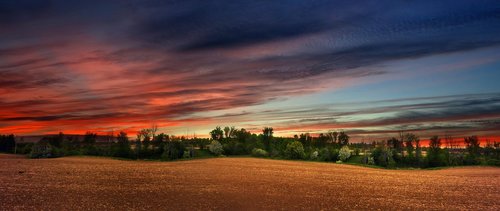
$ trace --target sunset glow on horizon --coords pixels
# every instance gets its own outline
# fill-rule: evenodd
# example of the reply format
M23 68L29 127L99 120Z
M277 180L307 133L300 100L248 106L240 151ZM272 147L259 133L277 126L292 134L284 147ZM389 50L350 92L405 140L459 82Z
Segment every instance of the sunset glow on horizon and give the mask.
M111 131L126 131L132 136L138 130L158 124L159 132L181 136L208 137L208 133L217 126L234 126L258 133L266 126L273 127L275 136L290 136L303 133L318 134L333 130L346 130L354 141L371 141L396 136L399 131L413 131L425 140L434 135L460 137L476 135L483 139L500 140L500 15L500 3L496 1L400 1L368 1L354 4L350 1L140 1L131 0L119 1L32 1L22 0L0 2L0 134L32 135L64 133L83 134L87 131L105 134Z

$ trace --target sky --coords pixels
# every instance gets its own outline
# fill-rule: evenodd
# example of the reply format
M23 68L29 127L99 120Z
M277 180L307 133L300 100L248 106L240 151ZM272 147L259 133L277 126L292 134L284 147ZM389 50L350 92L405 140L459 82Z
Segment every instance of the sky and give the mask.
M313 134L342 129L358 140L369 140L393 136L399 131L411 131L423 137L436 135L500 137L500 1L487 1L389 1L277 0L158 1L126 0L114 1L88 0L84 1L64 0L0 1L0 133L13 133L17 135L51 134L60 132L79 134L89 131L101 133L124 130L131 133L156 124L163 133L204 137L217 125L244 128L257 133L265 126L273 127L276 136L288 136L308 132Z

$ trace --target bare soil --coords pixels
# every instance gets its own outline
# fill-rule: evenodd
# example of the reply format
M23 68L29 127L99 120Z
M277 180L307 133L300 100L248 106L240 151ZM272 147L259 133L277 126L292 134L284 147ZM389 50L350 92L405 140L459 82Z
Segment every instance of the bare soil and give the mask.
M390 170L370 168L339 164L246 158L219 158L172 162L123 161L105 158L83 157L69 157L53 159L28 159L20 156L0 154L0 210L130 210L285 210L386 209L481 210L500 210L500 168L490 167L464 167L439 170Z

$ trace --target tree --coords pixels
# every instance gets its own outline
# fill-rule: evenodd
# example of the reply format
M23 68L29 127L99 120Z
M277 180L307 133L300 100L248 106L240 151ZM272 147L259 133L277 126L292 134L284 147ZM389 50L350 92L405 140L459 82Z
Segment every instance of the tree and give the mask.
M303 133L299 135L299 140L305 148L306 147L310 147L312 140L312 138L309 133Z
M344 145L343 146L348 144L349 143L349 139L350 137L343 131L341 131L338 136L338 140L340 145Z
M221 155L223 152L223 148L222 144L218 141L217 140L213 140L208 146L209 151L212 153L216 155Z
M327 134L327 136L329 139L331 143L335 143L337 142L338 132L336 131L329 131Z
M344 146L340 149L339 154L339 158L340 160L345 162L350 156L351 155L350 150L348 146Z
M263 136L270 137L274 136L273 135L273 128L271 127L264 127L262 131L263 132Z
M440 149L441 145L441 140L438 136L434 136L430 138L429 147L430 150L432 151L436 151Z
M301 142L297 141L293 141L286 146L285 155L287 158L292 159L302 159L305 157L305 153L304 148Z
M156 148L161 147L162 143L168 139L168 135L164 134L165 133L160 133L160 134L154 137L152 144L154 148Z
M391 139L387 140L387 146L392 149L396 150L397 152L401 153L403 148L403 142L393 137Z
M95 145L96 141L97 135L96 133L88 132L86 132L85 136L84 134L84 139L82 143L87 146L91 146Z
M63 140L62 147L64 151L65 151L67 155L76 155L80 153L79 149L81 144L77 137L69 136L65 136L67 137Z
M250 138L251 134L251 133L247 131L243 128L239 130L235 130L234 135L238 142L239 141L240 143L244 143Z
M273 135L273 128L271 127L264 127L262 131L263 132L262 136L262 140L265 148L268 152L271 150L270 145Z
M417 156L415 156L417 160L417 162L420 162L422 156L420 155L422 155L421 151L420 140L417 136L414 136L415 148L416 153L414 154Z
M413 157L414 148L413 143L413 138L409 135L411 134L405 134L404 137L404 142L406 147L406 151L408 155L409 158Z
M479 140L477 136L472 136L464 138L464 142L465 142L468 153L466 160L467 164L477 164L478 162L477 157L481 156L480 155L480 149L481 149Z
M429 150L427 152L427 160L430 167L434 167L446 165L445 158L442 154L441 151L441 140L438 136L434 136L430 138L429 146Z
M152 140L155 140L156 132L158 131L158 127L157 124L152 124L151 128L148 130L150 131L152 136Z
M231 138L235 138L235 137L237 130L234 126L232 126L230 127L229 136Z
M217 126L215 129L210 132L211 138L214 140L220 140L218 141L222 140L224 132L223 131L220 126Z
M162 155L162 159L167 160L174 160L178 159L183 158L185 149L185 147L182 141L180 140L171 140L173 141L169 141L165 146L165 147L164 151Z
M63 133L62 132L58 132L60 133L56 136L50 138L49 140L49 144L50 144L54 147L61 148L62 146L63 140L64 142L64 137L65 137Z
M373 158L374 163L377 165L385 167L391 167L395 166L396 163L395 162L393 159L392 151L388 149L384 146L382 145L378 145L373 151L371 155Z
M141 154L142 150L142 145L141 138L139 134L137 134L137 137L135 143L135 152L136 158L139 158Z
M16 145L15 137L12 133L11 135L0 135L0 151L3 152L14 152L15 145Z
M223 129L225 136L225 138L234 138L235 136L236 131L237 131L235 127L233 126L229 127L227 126Z
M151 129L141 129L141 130L137 132L137 139L141 141L147 140L150 141L151 139L151 133L152 135Z
M320 133L318 137L317 137L315 142L315 146L319 148L322 148L326 146L329 139L327 136L322 133Z
M131 153L129 140L127 135L128 134L123 131L122 131L118 134L117 139L117 146L113 153L113 156L118 157L128 158L131 157Z
M145 136L143 140L143 149L144 151L148 151L151 144L151 140L150 136Z

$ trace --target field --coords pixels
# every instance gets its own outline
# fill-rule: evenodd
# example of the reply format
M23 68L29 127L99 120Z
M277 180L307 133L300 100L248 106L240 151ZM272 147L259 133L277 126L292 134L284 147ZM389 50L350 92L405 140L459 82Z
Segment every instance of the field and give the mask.
M31 210L35 209L54 210L95 209L142 210L168 210L219 209L227 210L242 209L287 209L312 209L317 210L352 209L437 209L500 210L500 168L488 167L468 167L437 170L387 170L338 164L245 158L221 158L171 162L125 161L104 158L84 157L68 157L52 159L27 159L19 156L0 154L0 210Z

